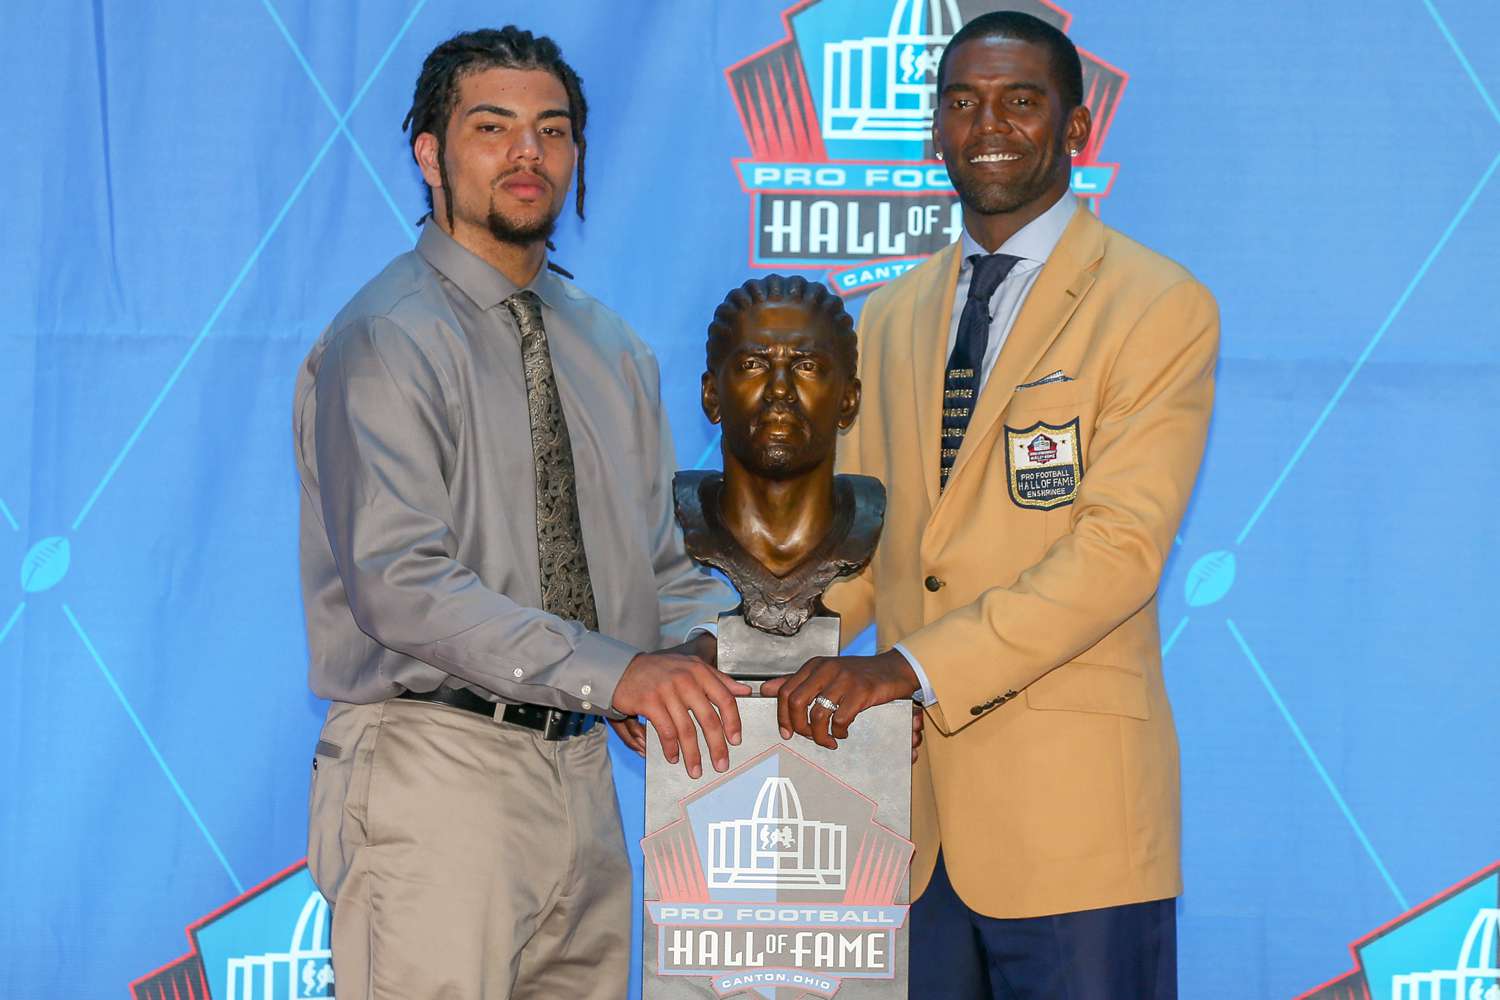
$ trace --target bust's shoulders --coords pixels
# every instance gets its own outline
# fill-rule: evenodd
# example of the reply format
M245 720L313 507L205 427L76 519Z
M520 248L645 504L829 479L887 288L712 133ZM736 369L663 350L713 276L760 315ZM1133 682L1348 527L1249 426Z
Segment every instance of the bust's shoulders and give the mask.
M835 559L846 566L862 569L868 562L879 539L886 512L886 491L882 482L875 477L857 474L840 474L835 476L836 497L845 496L853 507L849 528L834 554Z
M858 474L837 474L834 481L846 483L851 492L853 501L857 508L866 507L876 507L883 513L886 501L886 491L882 482L874 476Z
M675 472L673 480L673 498L675 513L684 533L684 541L688 552L698 558L705 554L717 551L716 536L712 529L705 507L707 496L722 480L722 473L716 470L694 469Z
M716 470L678 470L673 476L673 493L674 503L680 507L686 506L702 516L703 493L705 485L712 487L722 480L722 473Z

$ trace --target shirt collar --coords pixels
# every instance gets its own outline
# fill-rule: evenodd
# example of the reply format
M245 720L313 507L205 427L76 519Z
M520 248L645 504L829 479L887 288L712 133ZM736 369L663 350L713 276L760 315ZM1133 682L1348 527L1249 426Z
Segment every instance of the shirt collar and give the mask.
M1057 202L1006 240L996 252L1008 254L1025 259L1045 263L1056 246L1078 207L1078 199L1067 191ZM970 234L965 227L962 238L962 269L970 269L969 258L974 254L985 255L989 253Z
M415 249L434 268L450 280L482 310L491 309L519 290L513 282L487 262L460 244L431 219L428 215ZM555 309L563 297L561 282L544 262L538 273L526 287L536 293L548 307Z

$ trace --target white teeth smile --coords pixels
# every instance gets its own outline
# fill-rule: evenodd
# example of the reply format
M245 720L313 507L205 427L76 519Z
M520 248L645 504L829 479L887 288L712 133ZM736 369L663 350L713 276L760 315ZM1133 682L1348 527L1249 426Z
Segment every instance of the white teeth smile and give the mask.
M993 154L985 154L973 157L968 161L972 164L1001 162L1018 160L1021 158L1020 154L995 153Z

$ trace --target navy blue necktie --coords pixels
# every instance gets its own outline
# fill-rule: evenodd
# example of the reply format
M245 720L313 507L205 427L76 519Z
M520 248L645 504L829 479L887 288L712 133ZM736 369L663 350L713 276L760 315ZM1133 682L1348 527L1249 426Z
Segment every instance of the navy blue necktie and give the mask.
M960 319L955 345L948 361L944 390L940 463L940 491L945 485L957 456L975 404L991 321L989 302L999 285L1022 258L1006 254L976 255L968 257L972 270L968 294Z

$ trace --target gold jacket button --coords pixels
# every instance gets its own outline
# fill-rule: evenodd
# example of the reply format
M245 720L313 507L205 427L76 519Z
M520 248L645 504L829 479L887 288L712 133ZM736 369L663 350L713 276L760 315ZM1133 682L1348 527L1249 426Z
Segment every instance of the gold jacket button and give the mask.
M944 586L944 581L934 575L930 575L925 578L924 583L925 588L930 592L936 592Z

